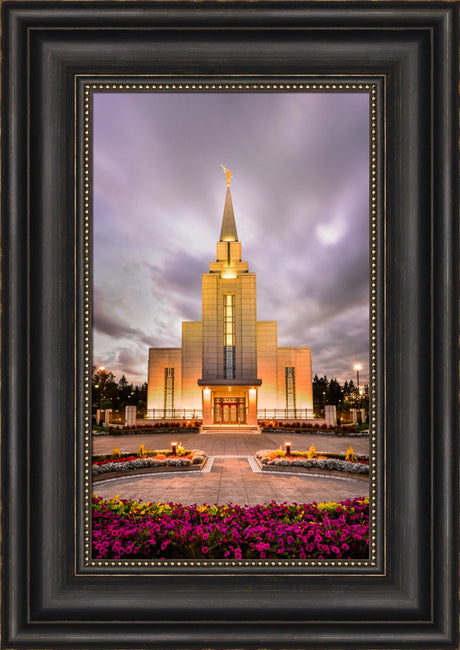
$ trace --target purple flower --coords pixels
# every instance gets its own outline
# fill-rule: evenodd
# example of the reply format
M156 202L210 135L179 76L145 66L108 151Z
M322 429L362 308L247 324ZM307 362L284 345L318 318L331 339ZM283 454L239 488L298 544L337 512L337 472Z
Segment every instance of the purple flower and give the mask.
M167 505L120 500L114 503L95 497L93 501L93 539L94 557L101 558L117 559L125 555L140 558L163 558L163 551L169 547L168 554L171 558L185 558L196 557L200 554L212 558L224 558L233 556L238 559L249 558L318 558L319 554L337 557L345 556L351 558L368 557L369 516L367 500L360 499L348 500L332 509L314 504L281 504L273 503L255 506L241 506L230 504L220 507L174 504ZM201 545L212 536L212 547Z

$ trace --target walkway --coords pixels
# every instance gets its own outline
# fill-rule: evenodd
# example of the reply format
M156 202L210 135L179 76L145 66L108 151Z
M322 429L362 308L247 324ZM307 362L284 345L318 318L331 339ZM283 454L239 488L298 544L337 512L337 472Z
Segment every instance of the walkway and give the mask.
M276 449L289 438L293 449L307 449L314 443L318 451L345 451L351 444L356 453L368 453L368 438L349 438L299 434L287 436L283 434L225 434L191 434L178 436L186 448L203 449L210 457L206 471L182 473L176 472L109 479L97 483L94 487L96 493L102 498L112 498L118 494L123 498L159 502L179 502L185 505L206 503L213 504L235 503L253 505L272 501L287 502L335 501L368 495L368 481L362 479L316 475L283 475L260 471L251 460L255 451L268 448ZM122 452L136 451L141 444L150 449L169 448L172 437L164 434L142 436L103 436L94 438L94 453L110 453L116 445Z

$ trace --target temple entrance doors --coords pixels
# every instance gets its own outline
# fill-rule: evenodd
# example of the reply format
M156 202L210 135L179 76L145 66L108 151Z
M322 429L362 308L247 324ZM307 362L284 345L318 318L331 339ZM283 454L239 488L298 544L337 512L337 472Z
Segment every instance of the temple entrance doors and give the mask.
M202 395L203 411L202 427L213 426L221 428L228 427L242 427L257 427L257 388L251 385L239 386L231 386L219 384L211 387L207 386L203 387Z
M214 414L213 423L218 424L235 424L235 425L247 423L246 410L246 401L245 397L214 397Z

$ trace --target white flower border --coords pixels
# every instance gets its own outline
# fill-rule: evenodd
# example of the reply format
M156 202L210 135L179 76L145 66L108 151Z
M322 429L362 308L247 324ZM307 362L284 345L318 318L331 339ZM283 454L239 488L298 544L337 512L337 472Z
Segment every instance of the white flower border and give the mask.
M170 467L175 467L195 465L201 464L204 460L206 456L202 451L193 453L193 459L179 457L175 457L163 459L151 458L153 457L138 458L131 460L106 463L102 465L92 465L92 475L96 476L100 474L114 472L124 472L136 469L147 468Z
M331 458L308 458L296 457L291 460L282 457L270 459L270 455L276 450L260 450L255 453L256 458L259 459L262 465L271 466L301 467L319 470L334 471L338 471L346 473L369 475L369 465L364 463L356 463L339 459ZM362 458L358 454L357 458Z

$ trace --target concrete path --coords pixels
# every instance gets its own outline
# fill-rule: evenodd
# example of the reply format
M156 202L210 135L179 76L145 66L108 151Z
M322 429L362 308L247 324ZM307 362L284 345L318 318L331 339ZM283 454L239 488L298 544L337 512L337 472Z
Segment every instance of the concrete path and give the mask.
M290 441L292 445L292 450L308 450L313 443L318 451L345 452L351 444L355 453L368 453L369 447L368 437L357 438L332 436L324 436L312 434L289 434L282 433L258 434L223 433L207 434L188 433L102 436L93 436L93 453L100 454L107 454L112 452L116 446L123 452L136 452L142 443L146 449L165 449L170 447L172 441L181 441L186 448L203 450L209 455L221 454L226 455L252 455L259 449L276 449L280 446L284 447L285 441Z
M206 471L181 473L176 472L109 479L94 484L94 490L100 497L111 498L119 494L121 498L160 502L179 502L185 505L196 504L220 504L231 503L254 505L271 501L286 502L336 501L368 495L368 481L361 478L335 477L307 474L285 474L261 472L252 461L253 452L262 449L276 449L287 440L291 442L293 450L308 449L313 443L319 451L346 451L351 444L356 453L368 453L368 438L351 438L298 434L286 436L286 434L237 434L196 434L180 435L174 438L182 442L186 448L201 449L210 456ZM110 453L116 445L123 452L135 452L142 443L149 449L168 449L173 438L169 434L150 434L143 436L96 436L93 441L93 453Z

